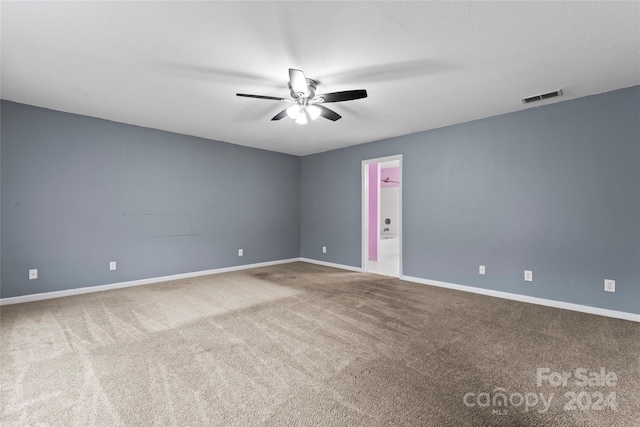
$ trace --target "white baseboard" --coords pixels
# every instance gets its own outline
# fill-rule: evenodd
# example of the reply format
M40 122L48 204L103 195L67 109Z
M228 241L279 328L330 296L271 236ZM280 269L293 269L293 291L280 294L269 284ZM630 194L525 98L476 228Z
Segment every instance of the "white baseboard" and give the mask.
M401 280L422 284L475 293L494 297L534 304L598 315L614 318L640 322L640 314L636 314L601 308L534 297L523 295L468 286L408 276L402 276Z
M266 262L242 265L201 271L144 279L80 288L27 295L0 299L0 306L5 305L22 303L57 298L123 288L181 279L243 270L288 263L300 261L300 257L291 259L279 260Z
M165 276L117 283L35 294L0 299L0 306L5 305L22 303L63 297L103 291L181 279L243 270L261 267L283 264L301 261L355 272L362 272L363 268L299 257L295 258L250 264ZM411 282L457 290L517 301L564 309L632 321L640 322L640 314L636 314L601 308L534 297L444 282L403 275L399 279Z
M312 259L306 258L299 258L298 261L321 265L341 269L358 272L362 272L363 270L362 268L339 264Z

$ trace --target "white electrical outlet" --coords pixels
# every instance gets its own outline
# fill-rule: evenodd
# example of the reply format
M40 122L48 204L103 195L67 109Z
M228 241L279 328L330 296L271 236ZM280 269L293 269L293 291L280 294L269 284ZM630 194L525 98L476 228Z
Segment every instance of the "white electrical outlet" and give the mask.
M116 263L117 262L113 261L109 263L109 270L114 271L112 270L116 270L117 266L116 268Z
M323 246L322 249L322 253L327 253L327 249L326 246Z
M608 292L615 292L615 280L605 279L604 282L604 290Z
M243 249L239 249L238 252L238 256L243 256Z
M29 272L29 280L33 280L38 278L38 270L36 269L30 269Z
M524 273L524 280L532 282L533 280L533 275L532 271L525 270Z
M484 265L480 265L479 268L479 274L481 275L485 275L485 267Z

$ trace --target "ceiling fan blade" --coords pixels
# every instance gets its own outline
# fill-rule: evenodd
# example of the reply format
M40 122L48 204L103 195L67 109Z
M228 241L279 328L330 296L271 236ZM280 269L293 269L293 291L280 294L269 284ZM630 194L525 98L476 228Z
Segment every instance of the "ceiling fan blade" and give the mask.
M317 106L321 110L320 114L321 116L330 120L335 121L340 120L341 116L332 110L328 108L321 105L315 104L313 105Z
M236 95L241 97L245 97L263 99L280 101L284 101L285 99L280 97L276 97L259 95L237 93Z
M274 121L279 120L287 116L287 109L284 110L280 112L270 120Z
M308 90L306 78L304 74L301 70L293 69L289 68L289 73L290 83L292 91L296 93L301 93L306 95Z
M366 98L367 94L366 90L352 90L348 91L343 91L324 94L317 95L314 99L314 101L327 103L334 102L339 102L353 100L357 99Z

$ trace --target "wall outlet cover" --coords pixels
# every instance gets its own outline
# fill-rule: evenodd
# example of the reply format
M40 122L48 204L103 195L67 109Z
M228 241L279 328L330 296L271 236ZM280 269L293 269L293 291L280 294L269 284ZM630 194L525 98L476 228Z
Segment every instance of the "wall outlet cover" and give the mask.
M116 263L117 262L113 261L109 263L109 270L111 271L116 270L117 266L116 268Z
M484 275L485 273L485 267L484 265L480 265L479 268L479 273L480 275Z
M533 280L533 276L532 271L526 270L524 272L524 280L532 282Z
M29 272L29 280L33 280L38 278L38 270L36 269L30 269Z
M615 292L615 280L605 279L604 282L604 290L607 292Z
M238 256L243 256L243 249L239 249L238 252Z
M322 249L322 253L327 253L327 249L326 246L323 246Z

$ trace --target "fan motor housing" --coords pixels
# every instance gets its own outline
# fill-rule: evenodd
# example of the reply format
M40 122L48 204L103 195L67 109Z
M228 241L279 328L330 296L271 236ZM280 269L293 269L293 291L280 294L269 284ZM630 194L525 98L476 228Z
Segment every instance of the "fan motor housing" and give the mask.
M292 87L291 82L287 82L290 90L291 95L293 99L297 99L302 96L306 97L306 98L310 99L314 97L318 82L315 80L308 78L306 78L307 88L307 94L300 95L300 93L295 92Z

